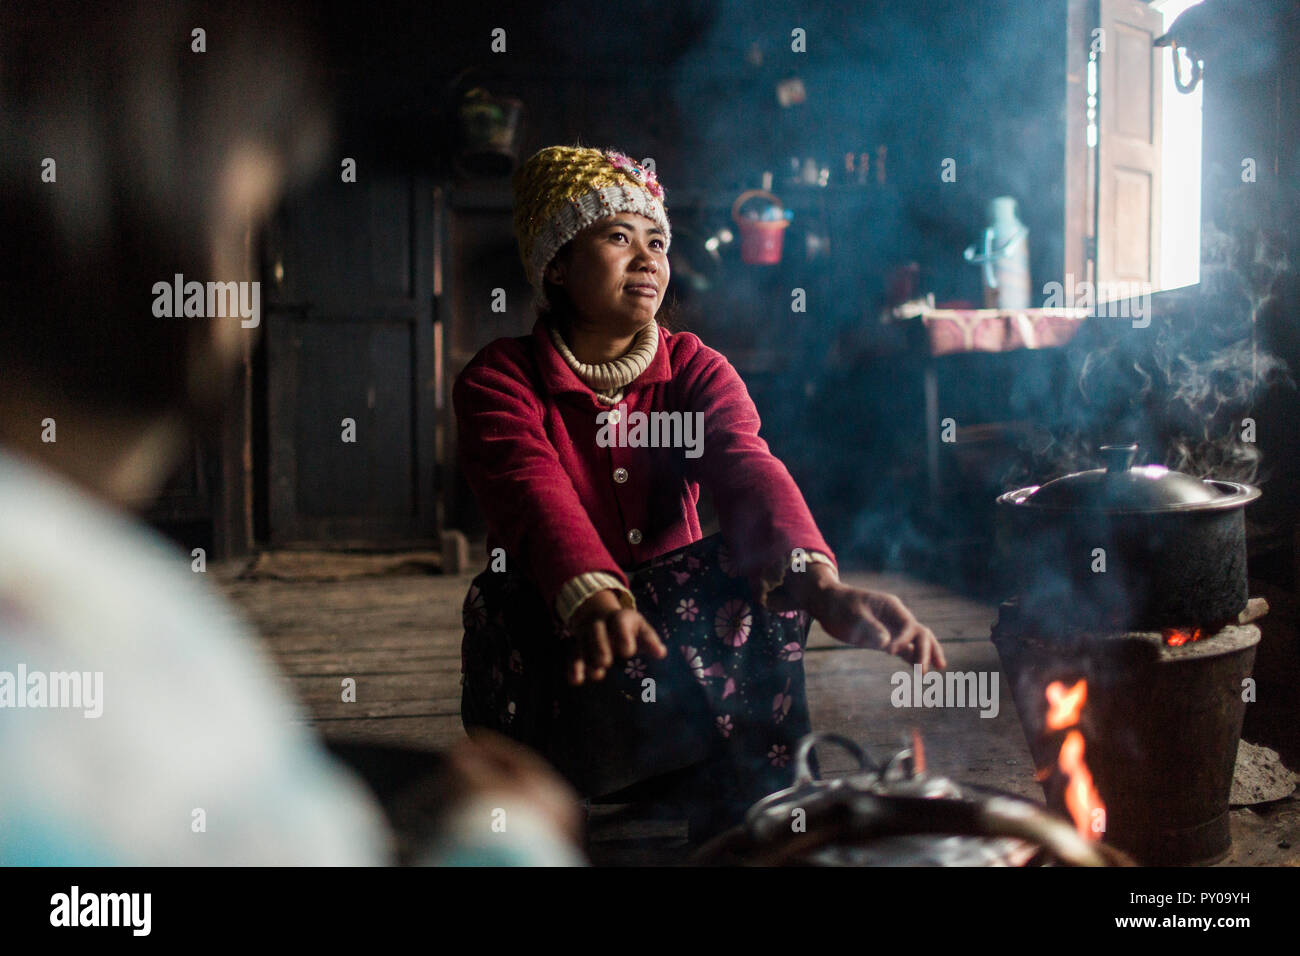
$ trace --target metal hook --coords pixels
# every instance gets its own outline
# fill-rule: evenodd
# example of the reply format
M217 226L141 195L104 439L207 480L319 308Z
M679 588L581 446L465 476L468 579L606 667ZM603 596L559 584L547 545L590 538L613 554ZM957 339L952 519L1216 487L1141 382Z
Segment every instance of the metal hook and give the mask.
M1171 45L1173 55L1174 77L1175 86L1181 94L1190 94L1195 90L1201 79L1203 68L1203 62L1199 59L1193 57L1189 49L1182 47L1175 41ZM1182 78L1179 54L1180 50L1184 52L1191 66L1191 77L1185 84Z

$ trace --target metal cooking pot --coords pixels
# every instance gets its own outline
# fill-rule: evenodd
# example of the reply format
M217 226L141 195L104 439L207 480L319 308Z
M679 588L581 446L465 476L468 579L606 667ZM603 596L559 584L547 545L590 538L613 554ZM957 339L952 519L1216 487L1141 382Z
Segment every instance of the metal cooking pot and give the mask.
M878 768L852 740L818 731L803 737L797 750L794 786L765 797L750 808L743 824L709 842L696 853L692 862L705 865L927 866L1018 866L1050 861L1083 866L1130 865L1129 859L1111 848L1084 840L1071 825L1023 798L965 785L925 773L919 739ZM814 775L808 761L815 745L833 742L856 756L860 771L827 780Z
M999 552L1012 573L1026 619L1059 628L1072 626L1124 630L1156 630L1173 627L1218 627L1237 618L1248 600L1244 507L1261 495L1257 487L1233 482L1197 478L1156 465L1133 466L1137 445L1113 445L1100 448L1107 467L1063 476L1045 484L1013 490L999 497Z

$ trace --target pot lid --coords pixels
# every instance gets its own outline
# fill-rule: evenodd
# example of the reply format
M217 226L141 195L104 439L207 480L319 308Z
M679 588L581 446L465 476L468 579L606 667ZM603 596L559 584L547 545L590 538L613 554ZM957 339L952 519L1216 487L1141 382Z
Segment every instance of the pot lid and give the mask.
M1208 479L1201 479L1154 464L1134 466L1138 445L1102 445L1100 451L1107 467L1066 475L1041 485L1003 495L1010 503L1047 510L1106 512L1150 512L1215 510L1243 505L1259 496L1258 490L1248 485Z

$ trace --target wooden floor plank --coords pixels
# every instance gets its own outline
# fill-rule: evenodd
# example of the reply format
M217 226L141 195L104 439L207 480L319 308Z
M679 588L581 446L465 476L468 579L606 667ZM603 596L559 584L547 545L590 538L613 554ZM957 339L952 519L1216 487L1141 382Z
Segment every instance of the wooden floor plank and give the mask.
M374 677L362 676L356 680L354 691L357 701L384 701L423 700L433 697L459 697L461 677L458 668L453 671L411 672ZM291 675L290 679L296 698L308 702L319 701L325 703L342 699L343 691L341 678L332 675L325 677L314 676L308 677Z
M460 717L460 699L458 695L453 698L431 698L424 700L410 700L392 701L360 699L356 702L308 700L315 721L382 719L401 717Z
M368 718L312 721L312 725L328 740L398 745L421 749L439 750L447 748L466 735L458 716L415 716L383 719Z

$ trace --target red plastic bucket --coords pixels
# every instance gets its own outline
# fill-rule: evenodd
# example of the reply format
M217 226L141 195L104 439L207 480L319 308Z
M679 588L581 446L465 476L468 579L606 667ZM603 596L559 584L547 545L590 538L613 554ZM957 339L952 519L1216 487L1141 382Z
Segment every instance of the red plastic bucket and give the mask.
M740 216L740 209L745 202L754 197L765 197L775 205L783 208L781 201L773 194L764 190L749 190L737 197L732 208L732 218L739 230L741 239L741 259L744 264L767 265L779 263L782 255L784 231L790 224L789 220L783 219L768 221L749 219Z

